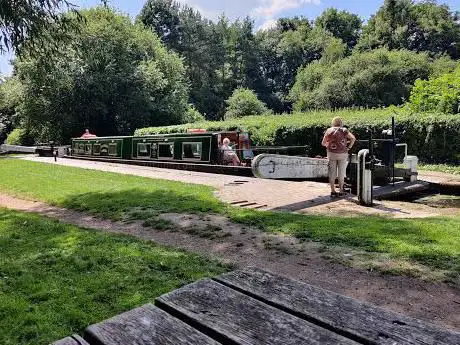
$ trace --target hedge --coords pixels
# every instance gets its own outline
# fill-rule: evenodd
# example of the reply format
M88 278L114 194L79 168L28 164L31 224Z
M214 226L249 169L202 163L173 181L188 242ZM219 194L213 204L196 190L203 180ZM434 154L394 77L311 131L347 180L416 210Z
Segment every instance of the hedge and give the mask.
M191 128L201 128L212 131L234 130L238 129L249 132L253 144L267 146L302 145L308 146L307 154L311 156L324 155L324 149L321 145L322 135L334 116L340 116L358 139L367 139L369 130L373 131L375 137L381 137L382 130L390 128L392 115L396 117L396 131L400 141L408 144L409 154L418 156L421 161L427 163L441 163L460 164L460 116L453 115L426 113L416 114L400 108L383 108L385 109L361 110L319 111L286 115L270 115L252 116L224 121L213 122L209 121L176 126L143 128L136 130L135 135L142 135L176 133L185 132Z

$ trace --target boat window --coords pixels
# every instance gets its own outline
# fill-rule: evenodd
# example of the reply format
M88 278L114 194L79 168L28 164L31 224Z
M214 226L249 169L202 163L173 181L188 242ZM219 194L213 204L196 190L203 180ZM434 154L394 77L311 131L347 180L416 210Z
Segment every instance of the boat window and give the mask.
M93 154L95 155L99 155L101 150L101 145L99 144L94 144L93 147Z
M90 144L85 144L85 154L87 154L91 155L92 151L92 145Z
M156 143L152 143L151 146L151 158L157 159L158 157L158 145Z
M105 145L101 145L100 155L104 155L104 156L108 155L108 148L107 144L103 144Z
M151 144L142 143L138 143L137 146L137 156L140 157L150 157Z
M160 145L159 143L158 156L160 158L168 158L170 159L174 157L174 143L161 143Z
M84 153L85 152L84 145L85 144L80 143L82 144L79 144L78 148L78 152L80 153Z
M192 142L182 143L182 158L185 160L190 160L188 159L195 160L201 160L202 147L202 143L201 142L197 142L191 143Z
M117 154L117 145L116 143L112 143L108 145L110 146L109 147L108 154L112 156L116 156Z

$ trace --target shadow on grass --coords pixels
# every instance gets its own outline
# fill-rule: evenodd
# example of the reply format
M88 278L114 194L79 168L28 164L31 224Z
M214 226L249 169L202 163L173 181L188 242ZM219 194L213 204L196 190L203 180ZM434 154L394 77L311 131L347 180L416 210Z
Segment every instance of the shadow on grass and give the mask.
M408 259L439 269L444 269L460 273L460 218L396 219L384 218L376 216L346 217L315 216L284 213L256 212L249 210L230 211L230 217L233 221L257 227L263 231L270 232L280 232L294 236L301 240L318 241L333 245L345 245L371 252L381 252Z
M44 345L73 333L80 333L89 325L103 320L138 306L152 301L160 295L203 277L211 277L230 269L225 266L182 251L158 246L150 242L139 240L131 237L84 230L36 215L5 210L0 208L0 331L2 344Z
M225 206L215 198L210 198L206 196L200 197L196 194L192 194L182 193L170 190L145 191L140 189L133 189L124 191L108 192L98 192L73 195L60 202L60 205L67 208L88 212L107 218L115 220L124 220L128 219L145 220L156 217L159 213L222 213L225 208Z

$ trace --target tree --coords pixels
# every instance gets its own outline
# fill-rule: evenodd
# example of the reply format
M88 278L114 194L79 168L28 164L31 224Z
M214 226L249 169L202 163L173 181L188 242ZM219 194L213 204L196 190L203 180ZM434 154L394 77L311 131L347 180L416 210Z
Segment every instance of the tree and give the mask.
M234 91L232 95L226 102L227 104L227 108L225 116L226 119L254 115L261 115L270 111L262 101L260 101L254 91L247 89L239 88Z
M447 5L439 5L434 1L426 1L414 3L412 0L385 0L384 4L370 20L364 28L358 47L361 50L367 50L382 47L386 47L390 49L406 49L419 52L426 51L436 54L445 53L449 54L453 58L458 58L460 49L460 16L458 12L452 12Z
M15 127L19 125L19 115L17 111L22 99L22 86L19 81L16 77L11 77L0 83L0 145L5 140L7 136Z
M362 25L362 22L358 15L350 13L346 11L339 11L334 8L329 8L322 13L315 21L315 26L319 27L330 32L333 36L342 40L347 46L350 51L357 43L359 38Z
M52 39L58 39L62 41L67 35L69 29L75 28L75 24L70 16L61 16L64 10L69 9L75 12L71 3L67 0L18 0L14 1L6 0L0 0L0 53L11 50L15 50L20 55L22 52L26 45L29 53L41 52L44 49L52 49L57 50L56 45L52 46L48 43ZM77 16L72 19L79 18L80 17Z
M310 22L307 18L303 17L293 17L291 18L280 18L277 22L276 28L279 32L296 31L301 27L307 27L310 29L312 28Z
M205 117L197 111L193 105L189 105L185 114L183 118L183 123L193 123L198 122L205 121Z
M45 72L40 67L40 60L30 57L22 58L14 65L24 87L24 101L21 107L22 125L33 132L37 141L58 140L66 143L70 137L79 135L84 128L89 128L99 135L131 135L136 128L148 126L176 124L181 123L186 110L188 97L184 66L177 55L166 50L157 36L140 25L133 25L128 17L120 15L109 9L99 7L81 12L85 19L82 23L78 34L74 34L73 41L62 45L62 54L57 56L52 70Z
M173 0L147 0L142 9L137 19L137 20L141 22L147 27L156 32L159 37L167 47L177 50L180 46L181 40L180 34L181 26L179 15L180 7L179 3Z
M263 77L273 96L276 97L278 104L272 101L271 105L274 104L273 108L279 112L290 110L290 101L287 96L295 81L298 69L324 57L331 62L341 58L345 55L346 47L340 39L336 38L329 32L319 27L311 28L310 24L300 24L295 30L281 31L277 28L270 30L257 33L261 58L261 68Z
M456 114L460 113L460 63L453 72L434 77L429 80L423 80L419 79L415 82L415 86L412 90L408 107L415 112L426 112L430 111Z
M357 53L331 64L320 62L311 64L300 70L297 76L295 84L290 93L291 100L295 102L294 107L296 111L303 111L311 109L333 109L347 107L377 107L402 104L408 97L416 79L428 79L432 64L429 56L425 53L416 53L408 51L389 51L385 49L379 49L371 52Z

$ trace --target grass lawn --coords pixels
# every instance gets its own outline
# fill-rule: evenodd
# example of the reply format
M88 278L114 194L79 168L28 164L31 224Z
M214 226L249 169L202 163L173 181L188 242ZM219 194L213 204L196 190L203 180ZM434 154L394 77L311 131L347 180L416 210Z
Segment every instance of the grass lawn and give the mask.
M204 277L214 276L228 270L227 267L178 250L157 246L152 243L130 237L103 233L86 230L35 215L0 209L0 341L2 345L46 344L74 333L81 333L87 326L154 300L157 296Z
M141 219L154 226L158 213L167 212L192 213L190 212L217 213L227 215L234 221L255 226L264 231L285 233L307 240L319 241L328 244L350 246L368 251L386 253L392 256L418 262L434 268L446 270L457 280L460 276L460 216L422 219L393 219L374 216L366 216L350 218L302 215L254 211L224 205L214 197L212 188L204 186L146 178L31 162L14 159L5 159L0 162L0 191L38 199L61 206L93 213L110 219Z
M259 212L244 210L230 211L230 217L233 221L252 225L269 232L279 232L292 235L302 240L317 241L332 245L344 245L365 250L371 252L388 253L395 257L411 260L431 267L451 272L452 278L460 279L460 217L431 218L419 219L394 219L375 216L341 218L335 217L303 215L286 213Z
M460 166L449 165L445 164L432 165L426 164L420 164L418 167L419 170L424 171L435 171L447 173L455 175L460 175Z
M429 164L419 163L417 167L419 171L433 171L446 173L454 175L460 175L460 167L459 165L439 164ZM400 168L406 168L406 166L402 163L397 163L396 166Z

